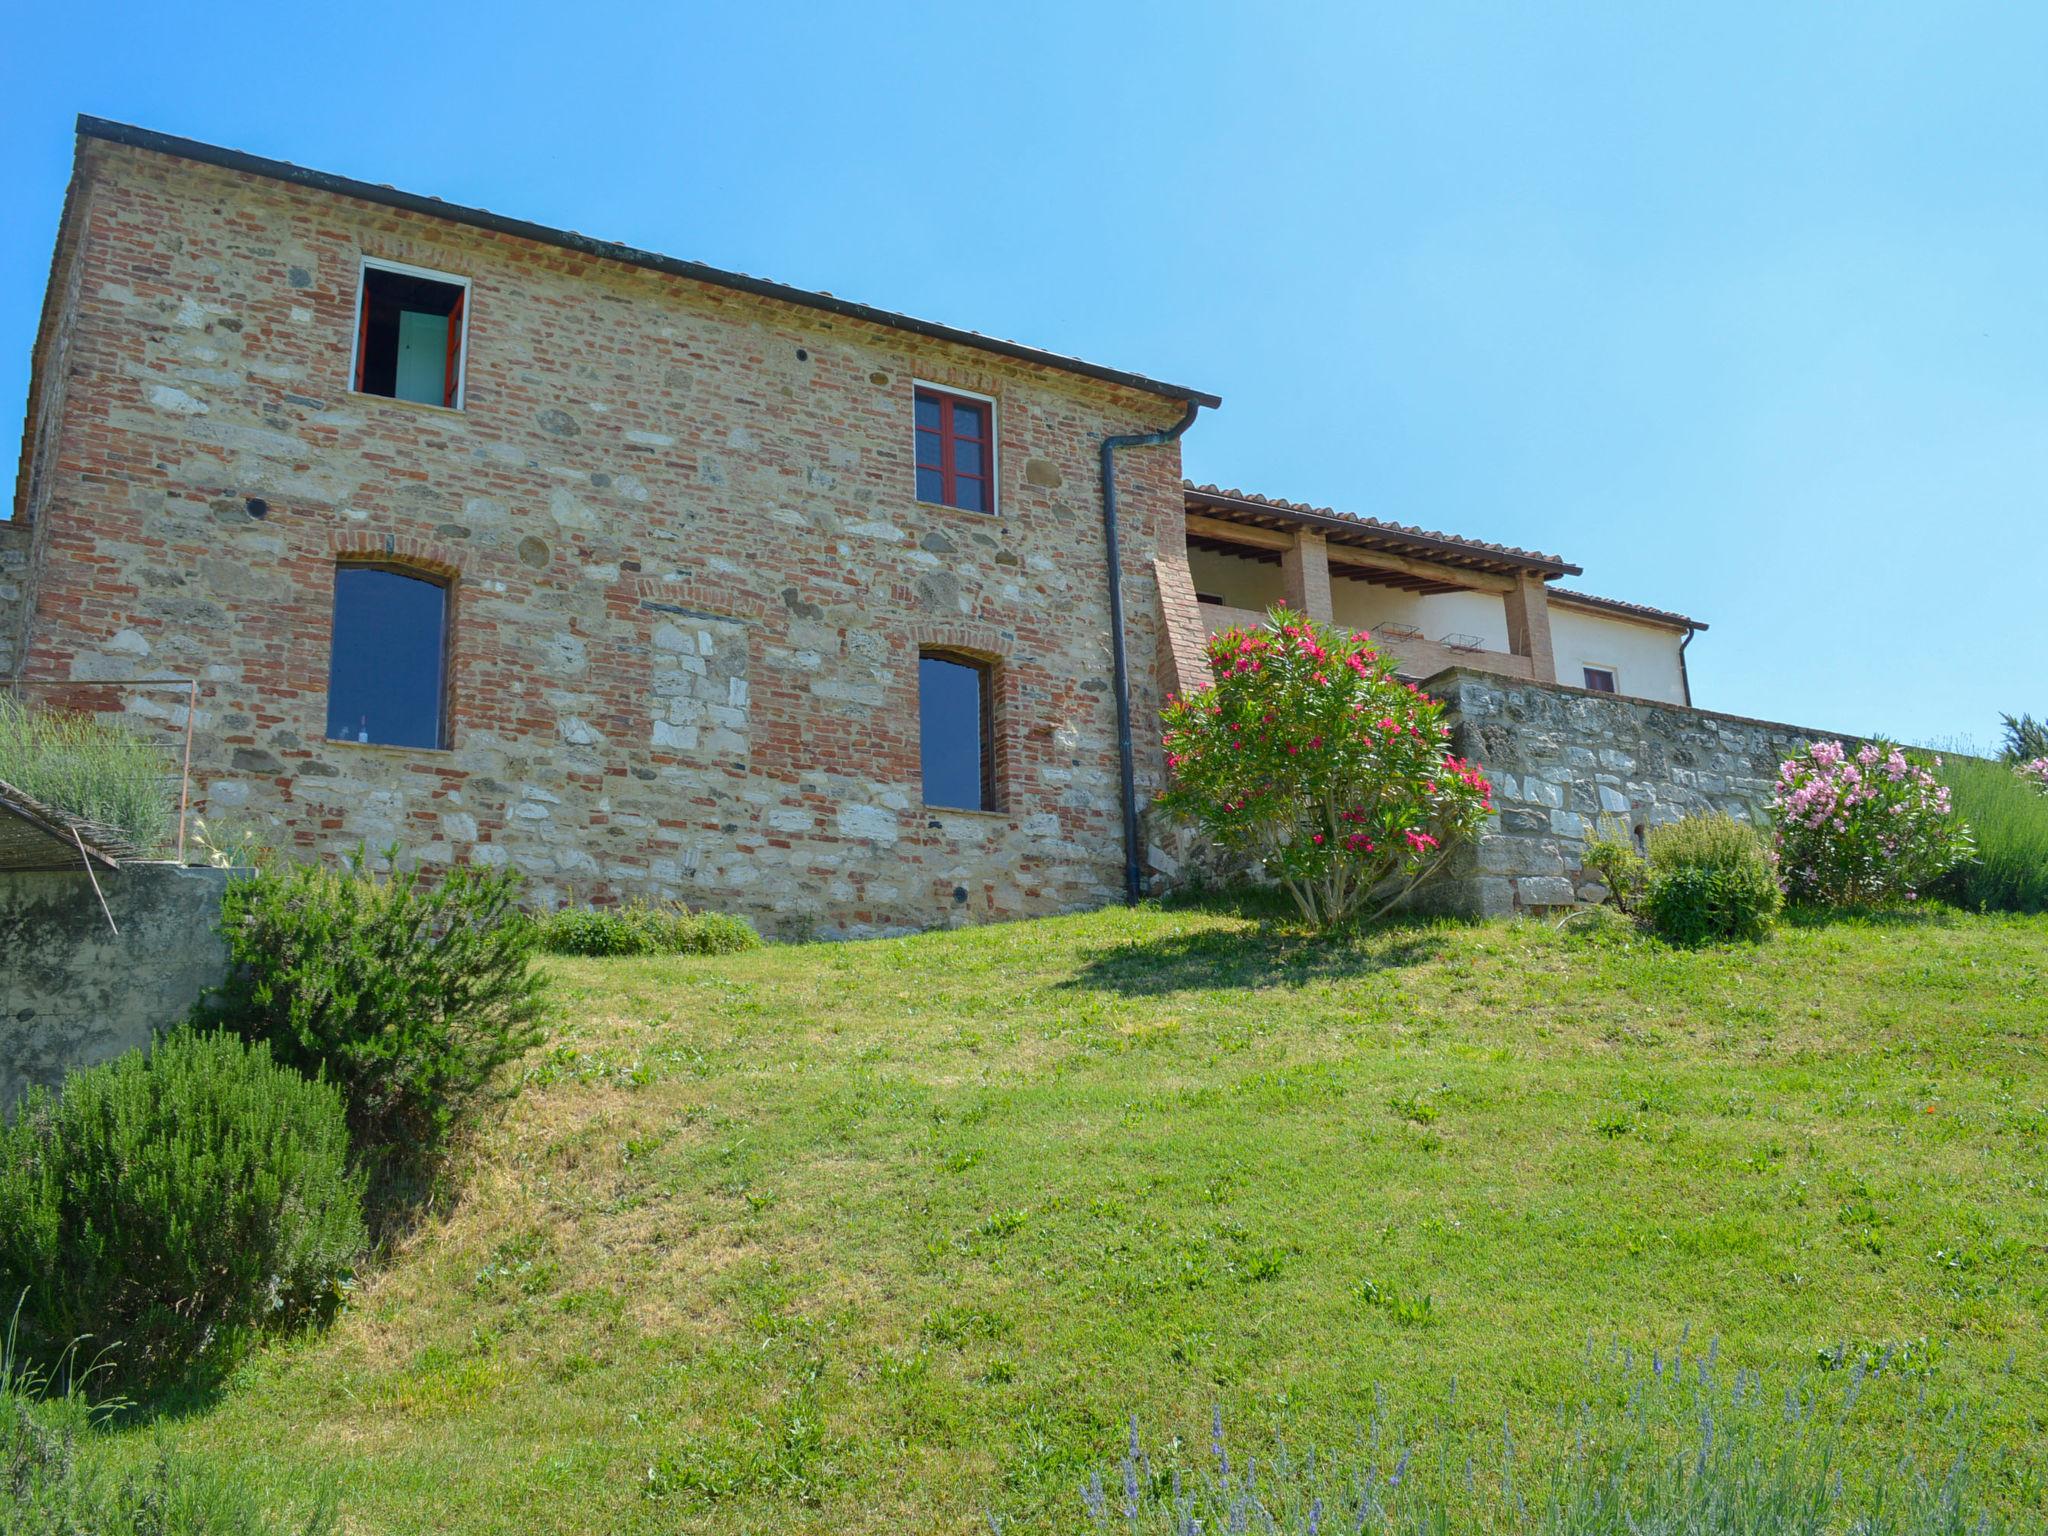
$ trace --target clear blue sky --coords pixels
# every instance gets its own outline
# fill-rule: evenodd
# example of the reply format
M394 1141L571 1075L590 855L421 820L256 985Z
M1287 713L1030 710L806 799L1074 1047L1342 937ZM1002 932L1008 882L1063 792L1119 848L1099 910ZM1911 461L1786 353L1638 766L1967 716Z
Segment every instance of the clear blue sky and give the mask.
M2041 559L2048 484L2048 11L2026 6L1604 6L1316 5L542 6L507 0L464 15L427 6L13 6L0 78L6 240L0 246L0 399L15 420L79 110L618 239L1030 342L1221 393L1185 442L1193 477L1556 552L1585 566L1582 588L1691 612L1713 626L1691 649L1696 700L1709 707L1852 730L1991 740L1999 709L2048 713L2048 591Z

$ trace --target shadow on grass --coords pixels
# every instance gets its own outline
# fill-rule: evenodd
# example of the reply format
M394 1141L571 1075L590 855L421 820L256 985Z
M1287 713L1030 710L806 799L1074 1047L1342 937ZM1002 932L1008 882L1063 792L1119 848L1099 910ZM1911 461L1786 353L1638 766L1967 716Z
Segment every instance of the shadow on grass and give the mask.
M1904 906L1838 908L1788 905L1778 919L1787 928L1810 930L1838 927L1882 928L1920 928L1953 926L1959 918L1968 915L1957 908L1941 902L1928 901Z
M1062 988L1112 991L1131 996L1149 996L1186 990L1297 987L1317 981L1369 975L1425 963L1443 954L1454 919L1399 914L1367 927L1347 927L1323 934L1304 927L1285 901L1261 892L1181 898L1168 904L1168 910L1197 910L1247 919L1248 926L1167 935L1153 940L1100 947L1085 953L1083 967Z

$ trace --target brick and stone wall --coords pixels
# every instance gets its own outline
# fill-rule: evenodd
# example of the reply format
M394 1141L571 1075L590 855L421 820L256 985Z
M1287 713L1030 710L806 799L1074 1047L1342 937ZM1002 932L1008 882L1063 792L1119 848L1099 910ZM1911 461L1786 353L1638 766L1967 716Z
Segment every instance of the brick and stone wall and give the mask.
M20 659L24 623L28 604L30 543L28 526L10 521L0 521L0 680L12 676Z
M1497 817L1490 818L1476 846L1455 856L1442 881L1428 892L1427 904L1438 909L1489 916L1573 904L1595 883L1581 866L1585 842L1602 824L1635 835L1690 814L1719 811L1752 822L1764 821L1778 765L1803 743L1840 734L1460 670L1438 674L1422 686L1450 704L1454 751L1483 763L1496 788Z
M86 141L59 251L61 381L45 381L31 505L39 554L26 675L80 680L189 675L202 685L193 752L199 810L309 858L400 840L417 860L517 862L546 901L672 896L750 915L772 933L860 934L1080 908L1114 899L1121 889L1117 764L1096 454L1104 435L1171 425L1178 402L989 353L130 147ZM447 577L452 587L450 751L399 750L323 739L334 565L364 556ZM466 408L454 412L351 393L348 376L359 261L366 254L470 278ZM916 688L919 644L948 644L995 661L1000 809L987 815L921 805ZM1163 626L1158 563L1185 573L1178 449L1122 454L1123 546L1136 721L1156 720L1162 688L1148 660L1188 648ZM913 496L912 391L916 380L996 396L1000 516L921 506ZM1158 782L1155 732L1139 732L1141 794ZM184 710L157 703L140 722L180 731Z
M69 1070L102 1061L149 1042L157 1032L181 1022L206 988L220 984L227 965L226 948L215 930L228 871L141 862L98 872L99 886L119 932L112 930L88 874L0 872L0 1094L0 1113L10 1108L31 1084L56 1085Z

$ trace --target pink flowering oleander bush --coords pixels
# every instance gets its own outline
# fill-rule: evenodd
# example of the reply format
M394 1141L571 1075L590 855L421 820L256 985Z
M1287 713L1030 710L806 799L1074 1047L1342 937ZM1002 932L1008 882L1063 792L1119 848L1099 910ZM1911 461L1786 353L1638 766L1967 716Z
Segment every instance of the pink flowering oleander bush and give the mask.
M1222 848L1253 857L1289 893L1308 922L1323 926L1386 911L1440 869L1446 856L1492 812L1491 788L1481 768L1447 753L1443 704L1394 678L1394 661L1374 649L1367 633L1347 634L1277 607L1262 628L1234 628L1211 639L1208 656L1214 682L1191 696L1170 700L1163 718L1171 783L1160 802L1169 812L1198 825Z
M1917 899L1919 891L1972 853L1969 830L1954 813L1949 789L1892 743L1872 742L1851 755L1838 740L1811 743L1782 764L1773 800L1775 857L1787 896L1795 902L1822 905L1880 905Z
M2041 792L2048 793L2048 755L2016 764L2015 769L2019 776Z

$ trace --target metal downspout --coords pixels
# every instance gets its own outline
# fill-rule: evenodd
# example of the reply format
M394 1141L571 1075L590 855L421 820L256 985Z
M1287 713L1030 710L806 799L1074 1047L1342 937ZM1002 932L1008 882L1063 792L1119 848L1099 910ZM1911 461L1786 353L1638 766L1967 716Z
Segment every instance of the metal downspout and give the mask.
M1689 627L1680 647L1679 656L1682 689L1686 706L1691 708L1692 702L1686 656L1686 651L1698 631Z
M1163 445L1180 437L1196 419L1201 403L1190 400L1180 421L1170 428L1149 433L1108 436L1101 444L1101 477L1113 658L1113 686L1117 716L1121 803L1125 861L1125 900L1134 905L1141 897L1141 847L1135 793L1134 752L1123 604L1114 453L1121 448Z

